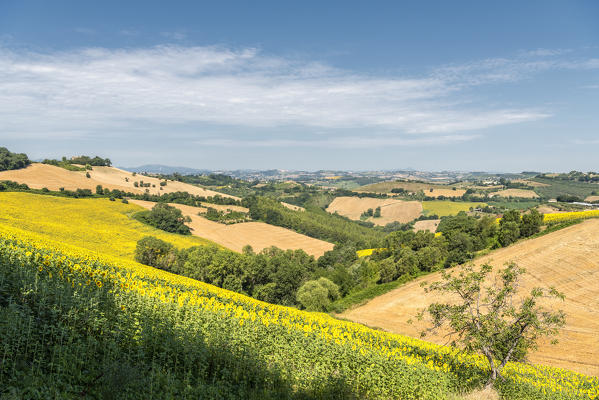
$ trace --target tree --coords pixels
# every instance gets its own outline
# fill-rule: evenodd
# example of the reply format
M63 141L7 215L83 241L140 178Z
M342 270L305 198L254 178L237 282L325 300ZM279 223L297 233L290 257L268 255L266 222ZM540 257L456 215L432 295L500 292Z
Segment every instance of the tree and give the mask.
M498 235L498 239L500 244L505 247L517 241L520 236L520 225L516 222L510 221L501 224Z
M143 264L156 267L170 271L173 267L176 261L176 250L173 245L152 236L146 236L137 242L135 253L135 260Z
M152 209L151 211L142 211L134 214L134 218L135 218L142 222L168 232L177 233L187 235L191 233L190 228L184 224L189 221L189 217L183 217L182 213L180 210L165 203L157 203Z
M376 207L376 208L373 215L374 218L378 218L381 217L381 207Z
M96 188L96 194L101 195L105 194L104 193L104 191L102 185L97 185Z
M301 303L307 310L314 311L324 311L332 301L336 300L339 296L338 286L328 279L323 277L322 277L317 280L308 281L297 290L297 301Z
M520 224L520 235L523 237L528 237L540 231L540 227L543 221L543 215L539 213L536 209L532 209L529 213L523 215Z
M554 288L533 288L528 295L517 294L521 277L526 271L511 262L491 276L493 266L486 264L477 269L470 265L461 267L457 273L442 271L442 280L425 287L425 292L432 295L447 294L457 300L445 303L433 303L417 315L420 320L426 315L431 317L432 326L420 333L424 336L430 332L435 332L442 326L448 326L451 346L460 346L465 351L482 353L489 363L490 369L486 387L493 385L509 360L523 360L528 351L536 348L537 341L542 337L554 336L565 323L565 313L561 310L553 311L539 304L541 299L564 299L564 295L560 293Z

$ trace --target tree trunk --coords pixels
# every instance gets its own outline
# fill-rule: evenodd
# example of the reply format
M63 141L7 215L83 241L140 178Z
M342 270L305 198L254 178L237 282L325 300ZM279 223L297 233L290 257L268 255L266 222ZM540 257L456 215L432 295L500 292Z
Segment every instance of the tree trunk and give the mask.
M491 373L485 385L485 389L489 388L493 386L498 376L497 369L493 367L491 369Z

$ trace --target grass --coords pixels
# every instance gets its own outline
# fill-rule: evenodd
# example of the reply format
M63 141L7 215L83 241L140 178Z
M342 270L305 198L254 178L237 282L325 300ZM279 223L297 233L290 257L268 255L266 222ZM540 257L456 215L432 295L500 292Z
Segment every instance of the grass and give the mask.
M184 248L201 245L217 245L212 242L201 238L168 233L151 227L130 217L135 213L144 209L140 206L113 201L103 198L78 199L48 196L19 192L0 193L0 222L5 225L40 234L50 240L73 245L96 252L118 257L133 258L137 241L147 235L155 236L180 248Z
M444 216L455 215L461 211L469 211L471 207L476 208L484 207L488 204L477 202L469 202L447 201L438 200L434 201L422 201L424 215L430 215L435 214L440 217Z
M542 203L538 201L493 201L488 203L491 207L492 206L508 209L512 209L523 210L535 207Z

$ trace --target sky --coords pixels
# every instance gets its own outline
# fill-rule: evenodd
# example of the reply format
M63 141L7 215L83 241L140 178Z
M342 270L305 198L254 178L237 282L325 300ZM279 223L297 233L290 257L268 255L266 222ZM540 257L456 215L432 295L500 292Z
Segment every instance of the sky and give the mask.
M85 154L109 157L115 165L131 167L150 163L208 169L390 170L411 168L429 171L599 171L599 1L421 1L407 2L387 1L217 1L56 1L0 0L0 145L38 159Z

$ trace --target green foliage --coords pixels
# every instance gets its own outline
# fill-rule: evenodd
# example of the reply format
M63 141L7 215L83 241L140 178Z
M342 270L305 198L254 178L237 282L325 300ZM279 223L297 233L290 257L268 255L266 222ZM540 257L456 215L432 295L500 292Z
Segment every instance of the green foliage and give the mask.
M548 309L539 304L541 300L555 298L563 300L564 296L553 288L547 289L535 288L527 295L520 299L516 298L519 281L525 270L512 263L497 271L497 278L489 283L488 278L492 270L492 266L485 264L477 270L471 265L463 267L457 272L443 272L441 281L435 282L424 288L426 293L437 293L455 295L458 301L446 303L433 303L419 314L420 320L426 315L431 316L431 327L422 332L423 336L444 326L448 327L452 336L452 346L459 346L470 352L479 352L488 359L490 370L487 386L493 385L509 360L522 360L530 349L535 349L539 338L556 335L565 322L565 312ZM506 223L513 224L513 220Z
M18 169L27 167L31 162L28 158L26 154L22 153L11 153L8 149L4 147L0 147L0 171Z
M592 194L592 192L597 190L597 183L593 183L585 181L580 181L572 179L564 179L552 178L544 176L545 177L537 177L533 179L536 182L542 183L549 186L544 186L536 187L535 190L539 195L546 199L556 198L561 195L568 195L583 199Z
M529 237L539 232L543 221L543 215L539 213L535 208L528 213L523 215L520 224L520 233L522 237Z
M173 268L177 257L177 252L173 245L169 243L151 236L146 236L137 242L135 253L135 260L143 264L157 267L169 271Z
M323 311L327 310L332 301L339 299L339 290L337 285L327 278L322 277L317 280L311 280L306 282L298 289L296 299L306 309L310 311Z
M185 235L191 234L190 228L184 224L188 219L184 218L180 210L165 203L157 203L152 209L151 211L142 211L134 214L134 218L142 222L162 230L173 233L177 233Z

